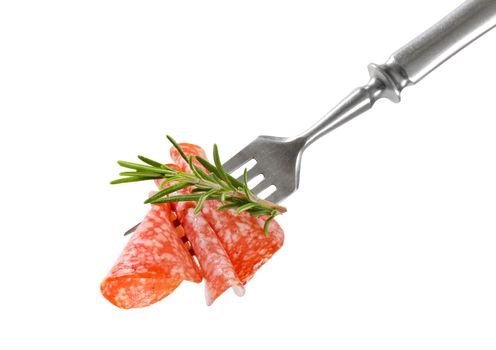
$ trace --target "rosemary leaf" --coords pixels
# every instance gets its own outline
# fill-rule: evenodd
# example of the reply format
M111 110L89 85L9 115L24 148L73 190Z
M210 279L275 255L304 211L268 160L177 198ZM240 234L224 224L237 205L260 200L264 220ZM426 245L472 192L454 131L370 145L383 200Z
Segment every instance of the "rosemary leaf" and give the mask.
M138 177L132 176L134 177L127 177L114 180L109 183L112 184L117 184L135 182L149 180L150 180L150 178Z
M177 184L169 186L150 197L144 202L146 204L154 202L154 201L167 195L187 187L192 185L192 183L186 182L182 182Z
M251 209L257 206L258 204L251 202L250 202L238 207L238 209L236 211L236 215L238 215L242 212L246 210Z
M193 193L205 193L209 191L209 189L201 188L194 188L190 191Z
M164 189L166 185L170 183L171 182L180 181L185 180L181 177L177 176L173 176L171 177L163 178L163 181L160 183L159 187L160 189Z
M151 202L149 203L153 204L156 204L174 202L192 201L196 201L200 199L201 195L195 194L188 194L184 195L177 195L168 197L164 197Z
M212 181L221 187L226 191L236 190L234 188L225 182L219 177L215 174L211 174L210 177Z
M265 236L268 236L269 232L269 230L270 222L274 219L277 214L273 214L265 221L264 226L264 232Z
M228 210L229 209L233 209L239 207L239 205L237 204L232 203L230 204L226 204L219 207L218 208L217 210L220 211Z
M146 165L143 165L130 162L122 161L118 161L117 163L123 167L131 169L139 170L147 172L153 172L161 174L167 174L172 173L168 170L150 166Z
M159 169L162 165L161 163L157 162L146 157L141 155L138 155L138 158L145 163L149 165L155 167L159 167Z
M251 208L253 209L249 209L248 212L251 216L269 216L273 213L270 210L266 209L259 209Z
M233 188L235 188L234 187L226 173L224 169L220 160L220 157L217 145L215 144L214 143L213 153L214 163L217 169L221 179L225 181L228 186Z
M221 176L216 167L205 159L199 156L196 156L196 159L209 171L213 174L214 174L218 177L221 178ZM227 176L230 182L233 186L235 188L241 187L242 183L241 182L230 175L226 173Z
M210 176L204 172L201 168L196 165L197 164L192 163L192 166L194 170L194 173L198 175L198 177L204 180L208 181L210 180Z
M226 197L226 200L230 202L237 203L243 205L241 204L245 203L247 202L242 199L235 197L228 196L230 197Z
M243 186L243 190L245 194L247 199L250 200L251 200L251 192L248 186L248 179L247 174L247 170L245 167L243 177L244 181Z
M187 162L188 162L188 158L185 154L182 149L179 145L171 136L167 135L167 139L171 142L176 149L184 160Z
M194 214L198 214L203 206L205 201L211 196L215 194L218 191L215 189L213 189L202 195L198 201L196 206L194 210Z
M135 176L140 177L157 178L161 178L161 175L156 173L148 172L141 172L135 171L137 172L123 172L119 173L119 176Z
M193 157L191 156L188 157L188 162L189 166L192 171L199 179L209 181L210 179L210 177L205 173L197 166L193 163Z
M196 160L207 170L214 174L215 174L220 177L220 173L217 170L217 168L205 159L200 156L195 156Z
M195 215L199 213L200 212L202 207L204 203L207 198L207 194L204 194L200 196L200 198L197 203L195 207L194 212Z

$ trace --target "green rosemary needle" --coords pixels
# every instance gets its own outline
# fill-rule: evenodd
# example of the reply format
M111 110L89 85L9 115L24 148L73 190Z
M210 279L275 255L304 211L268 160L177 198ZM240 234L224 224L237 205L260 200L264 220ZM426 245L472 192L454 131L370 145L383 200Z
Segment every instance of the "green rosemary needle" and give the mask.
M245 211L252 216L267 216L264 226L264 233L268 234L269 224L276 216L286 212L286 208L272 202L257 197L248 187L247 174L247 168L244 172L243 181L239 181L226 172L221 162L217 145L213 147L213 156L214 164L199 156L187 156L176 141L172 137L166 136L189 166L191 172L183 172L143 156L138 157L142 164L118 160L118 164L124 168L134 170L119 173L122 177L110 183L116 184L150 180L163 180L159 191L144 202L154 204L171 202L190 201L196 201L195 213L199 213L207 200L218 200L223 203L217 210L233 209L237 215ZM191 190L189 194L176 194L176 192L187 187Z

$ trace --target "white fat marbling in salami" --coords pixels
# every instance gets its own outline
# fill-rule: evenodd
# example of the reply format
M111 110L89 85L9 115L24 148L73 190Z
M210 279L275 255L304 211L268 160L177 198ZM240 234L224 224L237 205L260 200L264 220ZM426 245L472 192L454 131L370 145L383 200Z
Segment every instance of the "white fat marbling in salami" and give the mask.
M211 305L223 292L230 288L239 296L244 295L244 289L243 284L237 276L232 263L221 242L218 237L204 217L202 213L194 214L195 203L191 202L177 202L171 204L175 212L183 230L191 245L198 261L205 281L205 294L207 305ZM175 192L178 194L185 194L190 193L190 189L186 188ZM178 169L175 164L166 164L170 167ZM156 181L157 185L160 185L160 181Z
M169 204L152 205L151 209L130 239L114 266L101 284L101 292L110 302L119 307L127 309L147 306L162 299L174 291L184 279L199 283L205 277L205 293L208 306L212 304L226 289L231 288L240 296L244 294L244 286L261 266L271 258L283 244L284 236L282 229L274 219L270 224L267 237L263 229L266 217L252 217L246 211L237 216L233 210L219 211L220 201L207 200L199 214L194 214L195 202L180 202ZM200 147L190 144L179 144L186 155L207 157ZM190 171L188 165L174 148L170 152L176 165L168 165L184 171ZM177 194L189 193L190 188L181 189ZM192 254L196 255L199 267L193 258Z
M235 214L234 210L218 211L217 208L221 205L219 201L214 201L210 200L205 202L202 211L203 216L213 229L220 240L234 267L236 274L243 284L249 281L258 269L275 254L283 244L284 238L284 233L278 223L274 220L269 224L269 234L266 236L263 229L266 217L252 217L248 213L244 212L239 215ZM186 155L199 156L206 158L205 153L201 147L183 142L180 146ZM171 148L171 156L174 162L184 171L189 171L188 164L183 160L175 148Z
M124 250L107 276L101 284L101 292L110 302L119 307L124 309L148 306L162 299L174 291L183 280L198 282L202 280L201 274L192 257L184 245L170 220L171 214L169 204L153 205L145 218L130 239Z
M201 213L199 214L194 214L193 209L190 207L182 217L181 223L194 251L199 263L205 279L205 293L207 305L211 305L215 300L219 296L226 290L231 287L238 296L242 296L244 292L243 284L237 276L228 255L222 245L219 239Z
M263 226L267 217L254 217L245 212L236 215L234 210L218 211L217 209L221 204L217 201L207 201L203 207L202 213L205 218L213 228L226 250L232 262L236 272L241 281L245 284L252 278L257 270L275 254L283 244L284 238L283 230L274 219L270 224L269 229L269 233L266 237Z

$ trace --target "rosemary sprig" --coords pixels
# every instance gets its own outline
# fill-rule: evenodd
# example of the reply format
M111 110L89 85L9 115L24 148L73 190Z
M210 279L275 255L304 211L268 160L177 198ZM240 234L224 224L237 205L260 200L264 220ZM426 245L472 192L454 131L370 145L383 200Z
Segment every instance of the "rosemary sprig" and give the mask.
M247 170L244 171L243 181L239 181L227 173L221 163L217 145L214 145L213 152L214 164L199 156L187 156L176 141L172 137L166 136L189 166L192 172L183 172L143 156L137 156L144 164L121 161L117 161L121 167L133 170L119 173L122 177L110 183L115 184L162 179L161 190L144 202L154 204L170 202L191 201L197 202L194 212L199 213L206 200L219 200L224 204L217 209L220 210L234 209L237 215L244 211L253 216L267 216L264 226L264 233L268 234L269 224L276 216L286 212L286 208L258 197L248 188ZM178 191L187 187L191 189L190 194L174 194ZM196 164L195 160L202 165L206 171Z

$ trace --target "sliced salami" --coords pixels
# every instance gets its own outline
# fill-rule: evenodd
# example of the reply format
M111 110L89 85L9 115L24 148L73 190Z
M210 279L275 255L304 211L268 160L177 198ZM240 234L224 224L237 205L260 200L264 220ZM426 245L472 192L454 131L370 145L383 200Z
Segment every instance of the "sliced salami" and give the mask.
M236 295L240 296L244 295L244 289L243 284L237 276L232 263L220 240L207 221L204 217L202 213L194 214L195 203L191 202L178 202L172 204L183 230L195 253L205 280L205 294L207 305L211 305L221 294L229 288L232 288ZM184 194L189 193L189 189L186 188L178 191L178 194ZM168 164L171 168L177 166Z
M194 214L194 209L190 208L182 216L181 223L194 251L199 263L205 279L205 294L207 305L211 305L215 300L219 296L226 290L231 287L238 296L244 295L244 288L242 283L236 274L232 263L229 258L218 237L202 214Z
M101 284L101 293L113 304L121 308L127 309L147 306L161 300L175 290L183 280L198 282L202 280L202 275L172 224L170 206L166 205L153 205L145 218L130 239L124 250L107 276Z
M217 209L221 204L217 201L206 201L203 207L202 212L203 216L216 233L229 257L234 267L236 274L243 284L247 283L261 266L272 257L275 252L283 245L284 235L282 230L278 223L274 220L269 224L269 233L266 237L263 228L266 218L262 217L253 217L246 213L236 215L234 210L218 211ZM184 143L180 145L185 154L206 158L205 152L198 146ZM174 162L185 172L189 169L188 165L181 157L175 148L171 148L171 156Z
M283 230L275 220L271 221L267 237L264 232L265 217L253 217L245 212L236 215L234 210L218 211L217 209L221 204L217 201L207 201L203 207L202 213L205 218L212 227L223 244L232 262L236 272L241 281L245 284L254 276L255 272L275 254L283 244L284 238Z

